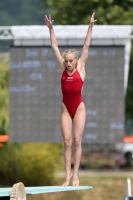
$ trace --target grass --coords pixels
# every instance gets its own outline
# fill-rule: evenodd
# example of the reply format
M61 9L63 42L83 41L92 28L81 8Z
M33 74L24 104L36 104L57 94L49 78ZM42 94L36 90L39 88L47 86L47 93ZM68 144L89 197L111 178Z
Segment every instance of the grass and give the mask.
M80 180L80 185L88 185L93 187L93 189L92 190L72 191L63 192L55 193L50 193L38 195L29 196L27 199L28 200L75 200L87 200L91 199L96 200L104 200L102 199L109 200L123 200L126 195L126 180L128 177L132 180L131 181L133 180L133 176L132 172L118 172L116 171L112 173L97 172L93 173L89 172L83 173L79 176ZM56 182L55 185L61 185L63 182L65 177L59 176L56 178Z

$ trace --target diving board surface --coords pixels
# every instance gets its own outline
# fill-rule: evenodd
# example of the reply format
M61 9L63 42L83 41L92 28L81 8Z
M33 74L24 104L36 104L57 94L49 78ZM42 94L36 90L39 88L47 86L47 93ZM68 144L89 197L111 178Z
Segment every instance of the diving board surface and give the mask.
M82 190L92 189L92 186L40 186L38 187L25 187L26 195L33 194L40 194L44 193L57 192L67 191ZM10 188L0 188L0 197L5 197L10 196L12 190L11 186Z

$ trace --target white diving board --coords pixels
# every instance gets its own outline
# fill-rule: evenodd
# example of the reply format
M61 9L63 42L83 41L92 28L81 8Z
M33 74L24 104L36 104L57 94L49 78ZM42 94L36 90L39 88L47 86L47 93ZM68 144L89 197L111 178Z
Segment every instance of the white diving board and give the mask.
M83 190L92 189L92 187L90 186L43 186L43 187L41 186L39 187L25 187L25 190L27 195L32 194L39 194L44 193L57 192L68 191L79 190ZM5 196L10 196L12 189L13 188L0 188L0 197Z
M2 196L3 197L10 197L10 199L14 199L14 197L19 197L19 200L24 200L26 199L26 195L41 194L45 193L60 192L66 191L83 190L89 190L93 188L92 186L47 186L31 187L24 187L23 183L19 182L21 183L14 184L13 187L4 188L0 188L0 200Z

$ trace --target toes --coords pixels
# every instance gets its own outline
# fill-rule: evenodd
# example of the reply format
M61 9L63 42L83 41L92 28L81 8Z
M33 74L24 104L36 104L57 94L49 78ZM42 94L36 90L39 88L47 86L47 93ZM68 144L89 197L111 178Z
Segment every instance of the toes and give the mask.
M79 186L79 180L80 179L77 178L73 179L73 186Z
M67 186L66 182L65 184L64 182L62 186Z
M65 182L64 182L62 186L68 186L69 184L69 182L67 181Z
M73 186L79 186L79 183L75 183L77 184L73 184Z

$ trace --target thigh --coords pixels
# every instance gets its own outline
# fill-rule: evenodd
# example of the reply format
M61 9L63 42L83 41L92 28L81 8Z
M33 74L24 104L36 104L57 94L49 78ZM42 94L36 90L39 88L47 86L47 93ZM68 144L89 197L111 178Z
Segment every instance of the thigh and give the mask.
M72 119L66 108L64 104L62 104L62 108L61 119L61 127L63 138L64 140L68 140L72 139Z
M82 136L83 131L84 129L86 117L86 111L84 103L82 102L79 106L77 110L73 120L74 126L74 138L81 138Z

